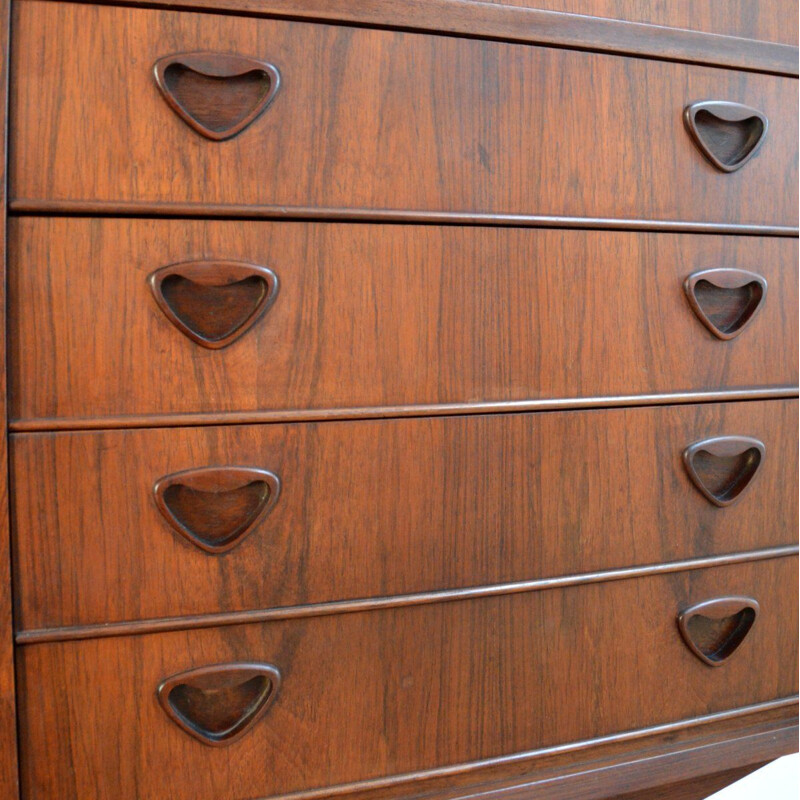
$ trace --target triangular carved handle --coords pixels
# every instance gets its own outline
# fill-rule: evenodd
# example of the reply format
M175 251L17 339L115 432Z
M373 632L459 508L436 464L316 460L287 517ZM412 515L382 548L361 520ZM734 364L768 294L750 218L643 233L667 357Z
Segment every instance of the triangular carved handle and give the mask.
M165 679L158 687L157 694L160 704L171 720L187 733L206 745L221 746L230 744L245 734L263 715L276 698L281 682L280 671L272 664L231 663L204 667L183 672Z
M280 481L277 475L267 470L248 467L205 467L171 474L159 479L153 489L157 507L171 527L190 542L208 553L217 554L228 551L237 545L256 528L274 506L280 494Z
M272 64L252 58L218 53L195 52L170 55L159 59L154 66L155 80L167 103L186 124L208 139L219 141L231 138L249 126L272 102L280 86L280 76L277 68Z
M768 121L765 115L756 109L737 103L725 101L702 101L690 105L684 109L684 119L687 129L700 152L719 170L730 173L741 168L754 156L765 140L768 128Z
M690 304L698 319L717 337L724 340L729 340L738 336L753 319L764 303L767 291L767 281L761 276L755 273L737 269L720 268L697 271L687 278L684 284L685 291Z
M751 629L757 618L760 609L756 600L745 597L723 597L702 602L684 610L678 616L678 626L682 637L689 648L701 661L710 666L717 667L725 663L738 648Z
M750 485L758 472L765 457L765 445L756 438L740 436L721 436L695 442L684 450L683 457L685 467L692 481L702 494L714 505L724 507L736 502Z
M267 267L240 262L218 261L201 261L175 264L158 269L147 278L158 306L173 325L191 340L209 349L221 349L233 343L245 333L275 302L279 288L278 276Z

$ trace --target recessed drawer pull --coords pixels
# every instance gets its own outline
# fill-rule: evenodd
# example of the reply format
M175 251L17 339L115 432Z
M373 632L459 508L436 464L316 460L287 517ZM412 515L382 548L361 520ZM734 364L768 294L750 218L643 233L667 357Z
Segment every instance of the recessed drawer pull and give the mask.
M682 456L687 472L697 488L713 504L722 507L730 505L738 500L752 482L762 463L765 455L765 445L755 438L739 436L722 436L699 441L686 448Z
M765 115L757 110L738 103L723 101L705 101L692 104L685 108L684 115L685 124L693 140L703 155L716 167L725 172L732 172L738 170L754 156L764 141L768 128L768 121Z
M759 613L759 604L755 599L744 597L725 597L705 601L687 608L678 615L678 626L685 643L698 658L710 666L721 666L738 648L751 629Z
M206 467L179 472L163 477L156 482L153 490L158 508L171 527L193 544L205 551L214 554L226 552L240 543L264 518L276 503L280 492L280 481L277 475L266 470L247 467Z
M723 340L730 340L739 335L752 320L763 305L767 290L767 281L759 274L737 269L719 268L695 272L686 279L684 286L690 304L697 317L714 335Z
M173 325L191 340L209 349L219 349L234 343L273 305L278 293L279 285L277 275L270 268L239 262L215 261L180 263L161 268L150 275L148 279L153 294L160 308Z
M232 663L204 667L187 671L165 679L157 688L159 702L171 720L187 733L206 745L221 746L230 744L245 734L264 714L276 698L281 682L280 671L272 664Z
M276 66L260 60L228 54L195 52L167 56L160 59L154 65L155 80L168 104L183 121L206 138L219 141L231 138L249 126L272 102L280 86L280 76Z

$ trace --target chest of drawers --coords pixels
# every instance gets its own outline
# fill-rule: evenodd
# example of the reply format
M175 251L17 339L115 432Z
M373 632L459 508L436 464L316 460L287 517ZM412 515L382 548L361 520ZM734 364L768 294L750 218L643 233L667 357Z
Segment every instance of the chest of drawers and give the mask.
M798 486L797 7L791 0L715 4L623 0L391 0L209 0L100 3L1 0L7 95L2 390L0 597L0 797L37 800L488 799L699 799L796 746Z

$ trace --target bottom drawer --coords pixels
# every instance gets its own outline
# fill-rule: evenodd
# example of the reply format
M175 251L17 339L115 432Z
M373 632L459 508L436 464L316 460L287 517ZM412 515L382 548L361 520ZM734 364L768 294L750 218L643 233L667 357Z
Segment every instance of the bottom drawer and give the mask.
M22 771L25 798L205 799L253 798L458 764L682 720L793 695L797 682L797 558L787 558L477 599L225 627L99 639L24 645L19 650ZM240 737L219 748L208 747L173 721L159 702L158 688L165 679L196 668L242 662L273 665L281 677L273 702ZM165 688L163 700L190 727L222 736L268 694L270 673L225 672L184 676ZM676 623L678 614L695 603L730 596L754 597L761 609L739 648L717 669L709 667L684 643ZM742 634L751 612L733 603L720 612L728 618L712 620L713 610L689 622L689 631L706 653L723 652Z

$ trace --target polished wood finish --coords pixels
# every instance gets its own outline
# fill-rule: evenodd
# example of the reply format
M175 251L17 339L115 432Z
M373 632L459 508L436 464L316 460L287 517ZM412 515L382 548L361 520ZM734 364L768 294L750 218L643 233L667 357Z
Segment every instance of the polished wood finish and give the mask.
M679 388L689 392L797 386L797 242L791 239L485 228L166 220L23 218L10 220L11 255L9 340L12 418L39 427L180 423L180 414L219 413L211 422L280 418L279 411L341 409L389 408L378 416L397 415L399 405L425 406L416 413L437 413L438 404L462 414L472 404L561 399L566 407L588 398L659 394ZM274 270L282 286L273 306L239 341L219 352L206 351L179 333L154 304L146 279L157 266L190 260L221 258L256 263ZM697 318L683 290L684 280L701 268L756 269L770 286L761 311L735 341L721 342Z
M18 797L18 779L15 678L14 663L9 517L6 382L6 262L7 244L5 224L0 230L0 329L0 339L4 345L0 349L0 799L13 800ZM0 217L5 223L6 207L6 110L8 78L9 29L10 0L0 0Z
M237 135L255 120L271 103L280 86L280 75L274 65L255 59L221 53L185 53L165 56L158 60L154 67L156 82L169 106L194 130L212 141L223 141Z
M25 201L90 199L114 203L117 210L138 202L215 205L472 212L717 223L795 225L797 216L797 82L786 78L567 50L338 26L119 7L25 0L15 6L12 101L17 111L12 131L11 196ZM153 82L150 65L177 51L205 51L263 55L280 70L284 86L268 112L225 144L195 136L165 103ZM681 109L696 100L725 100L757 107L771 122L767 141L745 168L731 175L721 174L700 155L683 126Z
M786 545L752 551L585 573L465 588L310 604L244 611L223 612L186 616L134 620L125 622L92 624L63 627L25 630L14 634L17 644L32 644L155 633L178 630L188 630L280 620L306 618L410 606L416 606L584 585L680 572L798 555L798 545Z
M769 124L768 120L759 110L736 103L714 100L695 103L688 105L684 112L684 118L687 128L701 151L715 167L726 173L734 172L740 169L756 154L766 138Z
M573 742L792 696L797 690L797 659L792 653L797 624L795 557L688 573L431 606L229 628L21 647L20 651L22 780L27 797L116 797L120 798L220 796L251 797L387 777ZM264 659L284 674L280 694L268 713L235 745L210 751L171 724L153 696L164 675L211 664ZM757 596L763 611L739 652L720 669L710 670L683 645L674 620L679 608L725 592ZM251 769L255 763L269 764L269 769Z
M766 455L766 449L762 441L753 437L735 435L714 437L693 443L683 452L684 464L693 482L705 497L716 506L726 507L738 501L757 475Z
M768 286L767 281L760 275L744 270L723 268L696 271L686 279L684 287L691 306L698 318L714 335L723 340L729 340L739 335L753 319L765 302Z
M281 480L273 473L260 468L224 466L220 467L204 467L182 471L159 478L154 485L153 491L158 509L173 529L206 552L217 553L226 552L237 545L262 522L278 499Z
M193 342L210 349L221 349L235 342L269 309L276 299L279 285L277 276L270 268L238 262L203 261L177 264L159 268L149 276L148 281L156 302L169 321Z
M511 582L796 544L797 402L770 402L599 411L263 426L13 435L12 443L14 538L19 630L304 604ZM152 483L164 474L200 467L244 464L270 470L281 477L281 497L268 516L243 542L224 556L210 556L189 543L166 523L152 499ZM695 490L681 461L685 446L714 434L758 434L767 451L756 486L736 505L720 510Z
M263 15L427 31L510 41L545 44L794 75L798 75L797 42L797 0L773 0L755 5L748 0L735 0L739 13L720 14L714 0L702 0L689 6L679 1L666 6L645 0L634 0L636 11L630 20L659 20L657 25L616 18L634 7L608 4L616 0L581 5L581 16L563 13L558 3L571 0L542 0L533 8L501 2L472 2L468 0L294 0L289 8L284 0L147 0L114 0L114 4L159 6L172 9L222 11L240 14ZM742 3L746 4L746 13L740 11Z
M25 799L240 800L248 796L306 800L635 800L694 800L797 746L798 373L796 0L685 4L672 0L128 0L92 3L15 0L13 15L8 303L9 420L0 437L0 587L0 653L0 800L16 800L16 713ZM3 537L6 429L10 428L11 536ZM11 585L18 706L13 708ZM4 355L0 360L0 415L5 419Z
M202 743L211 746L229 746L246 734L266 712L277 696L280 687L281 677L279 670L269 664L234 663L214 665L193 669L169 677L160 684L157 691L159 701L167 716L182 730Z
M482 0L483 2L618 19L626 21L702 31L717 34L798 45L797 21L798 13L797 3L792 0L760 0L756 3L746 0L726 0L724 10L717 0L670 0L659 2L651 0Z
M757 620L760 609L759 603L751 597L722 597L704 601L682 611L678 617L678 625L682 636L689 647L702 661L710 666L721 666L729 659L742 643Z

